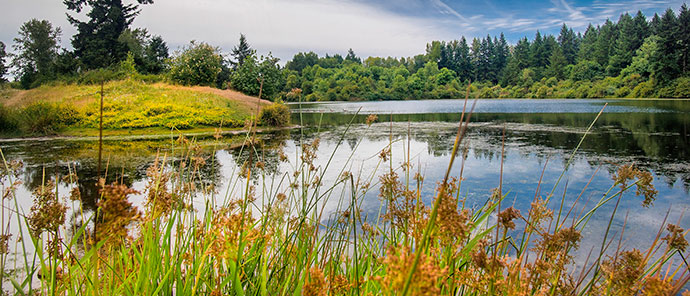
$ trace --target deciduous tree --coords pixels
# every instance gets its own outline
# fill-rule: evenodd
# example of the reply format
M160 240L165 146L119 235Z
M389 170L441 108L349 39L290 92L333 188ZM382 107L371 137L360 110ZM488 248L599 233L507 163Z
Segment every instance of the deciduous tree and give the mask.
M20 27L17 38L15 38L13 48L16 53L13 57L12 66L15 67L15 73L21 82L24 88L32 87L35 82L54 78L55 72L54 68L55 60L58 54L61 31L59 27L54 28L50 22L46 20L31 19Z

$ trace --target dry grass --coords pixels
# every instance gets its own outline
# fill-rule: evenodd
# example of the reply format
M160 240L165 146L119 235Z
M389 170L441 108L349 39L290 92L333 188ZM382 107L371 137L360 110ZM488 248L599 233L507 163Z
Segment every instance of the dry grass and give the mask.
M58 84L56 85L44 85L34 89L28 90L7 89L0 91L0 103L10 108L21 107L38 102L63 103L70 103L78 107L97 101L99 97L100 85ZM194 86L190 87L186 86L173 85L165 83L156 83L148 85L153 89L163 92L173 92L177 91L190 92L194 92L209 96L201 96L211 98L223 98L229 101L235 102L251 110L255 111L256 104L258 98L251 96L245 95L239 92L231 90L222 90L214 88L202 86ZM116 92L122 81L108 82L105 86L106 95L110 93ZM261 100L262 105L272 104L266 100Z

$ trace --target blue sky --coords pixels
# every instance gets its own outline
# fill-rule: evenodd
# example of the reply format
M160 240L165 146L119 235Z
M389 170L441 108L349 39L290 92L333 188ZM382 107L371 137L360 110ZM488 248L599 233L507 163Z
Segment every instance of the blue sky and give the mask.
M491 0L467 1L435 0L377 0L373 1L355 0L156 0L154 5L144 6L133 26L147 28L150 33L163 36L173 51L193 40L204 41L222 48L226 53L236 44L240 33L244 33L253 47L261 54L270 52L284 61L299 51L313 50L321 55L325 53L346 53L349 47L361 56L410 56L424 52L425 44L433 40L453 40L463 35L470 38L505 33L509 42L513 43L523 36L533 37L537 29L544 33L557 34L563 22L577 31L583 31L589 23L600 24L608 18L615 20L624 12L636 13L639 9L649 17L670 7L677 12L683 2L674 0L572 1L561 0L543 1L530 0L524 1ZM70 36L76 31L65 19L66 10L61 0L1 0L3 8L0 12L0 41L10 44L21 24L31 18L47 19L63 29L63 46L69 47Z
M431 19L440 24L446 24L449 31L472 36L505 33L508 39L513 42L524 36L533 37L537 30L552 34L558 34L560 27L564 23L578 31L584 31L589 23L596 24L603 23L606 19L617 20L621 14L627 12L633 14L640 10L650 18L655 13L662 13L668 6L677 11L684 1L644 0L610 1L567 1L563 0L541 1L529 0L523 1L490 0L468 1L446 0L379 0L375 1L358 1L408 17Z

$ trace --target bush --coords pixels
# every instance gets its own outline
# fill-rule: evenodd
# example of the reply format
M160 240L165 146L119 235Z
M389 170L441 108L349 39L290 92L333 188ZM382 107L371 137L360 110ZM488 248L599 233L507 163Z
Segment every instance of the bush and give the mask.
M54 134L66 127L80 121L80 113L70 105L62 106L55 104L40 102L29 105L17 113L17 122L20 130L27 134L32 134L47 135Z
M633 91L629 94L629 97L638 98L648 98L653 97L654 91L654 81L650 80L651 81L647 81L639 83L638 85L634 87Z
M222 69L222 57L219 49L208 44L191 42L189 46L185 48L182 52L172 59L170 71L170 76L173 81L185 85L204 85L211 86L215 85L218 75Z
M681 77L683 78L678 78L675 82L675 88L674 97L679 98L690 98L690 78L686 77Z
M261 84L259 78L263 78L263 88L261 94L261 99L272 99L285 87L285 79L281 73L277 58L270 56L272 55L257 57L253 54L244 59L243 64L237 67L230 77L230 83L232 88L245 94L253 96L258 96L260 91ZM336 100L335 88L333 92L327 94L327 100ZM320 90L326 92L332 89L331 85L323 84ZM321 80L325 83L328 80Z
M0 104L0 132L11 132L16 130L17 126L17 124L15 118L14 119L11 112L12 111L7 108L4 105Z
M285 126L290 124L290 112L289 108L285 105L280 103L275 103L262 109L259 116L260 121L262 125L280 127Z

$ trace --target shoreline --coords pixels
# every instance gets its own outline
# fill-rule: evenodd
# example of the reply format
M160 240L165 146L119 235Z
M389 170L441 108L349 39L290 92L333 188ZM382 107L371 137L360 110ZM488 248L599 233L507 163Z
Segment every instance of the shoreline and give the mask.
M211 136L215 134L215 128L193 129L186 132L184 131L176 130L175 133L171 132L167 134L158 133L146 134L119 135L115 134L107 135L103 135L103 140L113 141L114 140L132 140L161 139L183 135L187 137L192 136ZM59 135L47 136L0 138L0 143L8 143L28 141L39 141L43 142L63 140L76 141L99 141L99 136L84 136L59 134ZM292 125L285 127L262 127L257 129L257 133L263 133L284 130L289 130L299 128L299 125ZM250 132L248 129L232 129L228 130L223 130L220 135L237 135ZM110 132L117 132L123 130L110 130Z

